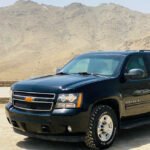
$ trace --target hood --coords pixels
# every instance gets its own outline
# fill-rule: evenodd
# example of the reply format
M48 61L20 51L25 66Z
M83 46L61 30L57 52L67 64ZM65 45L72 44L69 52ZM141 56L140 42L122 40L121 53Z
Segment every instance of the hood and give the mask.
M13 85L12 89L16 91L27 91L32 92L30 91L39 92L52 92L63 91L76 88L87 84L94 83L92 82L103 80L107 78L103 77L98 77L90 75L56 75L52 76L48 76L36 78L31 79L19 82L14 85Z

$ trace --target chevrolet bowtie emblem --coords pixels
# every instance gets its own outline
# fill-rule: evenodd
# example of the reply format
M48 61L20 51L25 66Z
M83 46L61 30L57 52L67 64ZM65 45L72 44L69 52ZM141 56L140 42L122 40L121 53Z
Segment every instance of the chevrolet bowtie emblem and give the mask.
M33 100L33 98L31 97L26 97L25 100L27 102L32 102Z

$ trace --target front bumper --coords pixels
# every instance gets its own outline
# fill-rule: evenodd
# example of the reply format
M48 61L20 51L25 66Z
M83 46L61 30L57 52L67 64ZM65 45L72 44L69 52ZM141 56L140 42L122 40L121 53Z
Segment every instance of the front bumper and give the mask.
M85 137L84 134L76 135L50 135L40 134L28 132L24 132L20 130L13 128L15 129L13 129L15 133L30 137L39 139L52 141L63 142L83 142L85 138L83 137Z
M59 142L59 139L54 137L59 136L61 140L66 138L61 138L62 136L73 137L83 136L87 131L88 127L89 115L88 111L84 112L83 110L75 109L59 109L55 110L52 112L35 112L25 111L14 108L12 104L8 103L5 108L6 110L6 115L9 122L13 127L15 132L33 137L52 140L56 138ZM73 131L68 131L68 126L70 126L72 130Z

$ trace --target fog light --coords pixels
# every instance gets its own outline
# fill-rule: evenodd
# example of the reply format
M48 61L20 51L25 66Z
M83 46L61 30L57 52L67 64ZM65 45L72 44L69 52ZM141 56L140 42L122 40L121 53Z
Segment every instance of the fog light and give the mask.
M70 126L67 127L68 132L72 132L72 127Z

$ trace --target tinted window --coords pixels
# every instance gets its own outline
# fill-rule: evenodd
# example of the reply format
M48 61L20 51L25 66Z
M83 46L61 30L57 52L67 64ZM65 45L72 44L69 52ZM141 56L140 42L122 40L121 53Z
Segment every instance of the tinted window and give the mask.
M127 72L132 69L141 69L145 71L146 72L147 72L144 60L142 56L132 56L129 60L126 67L126 72Z

